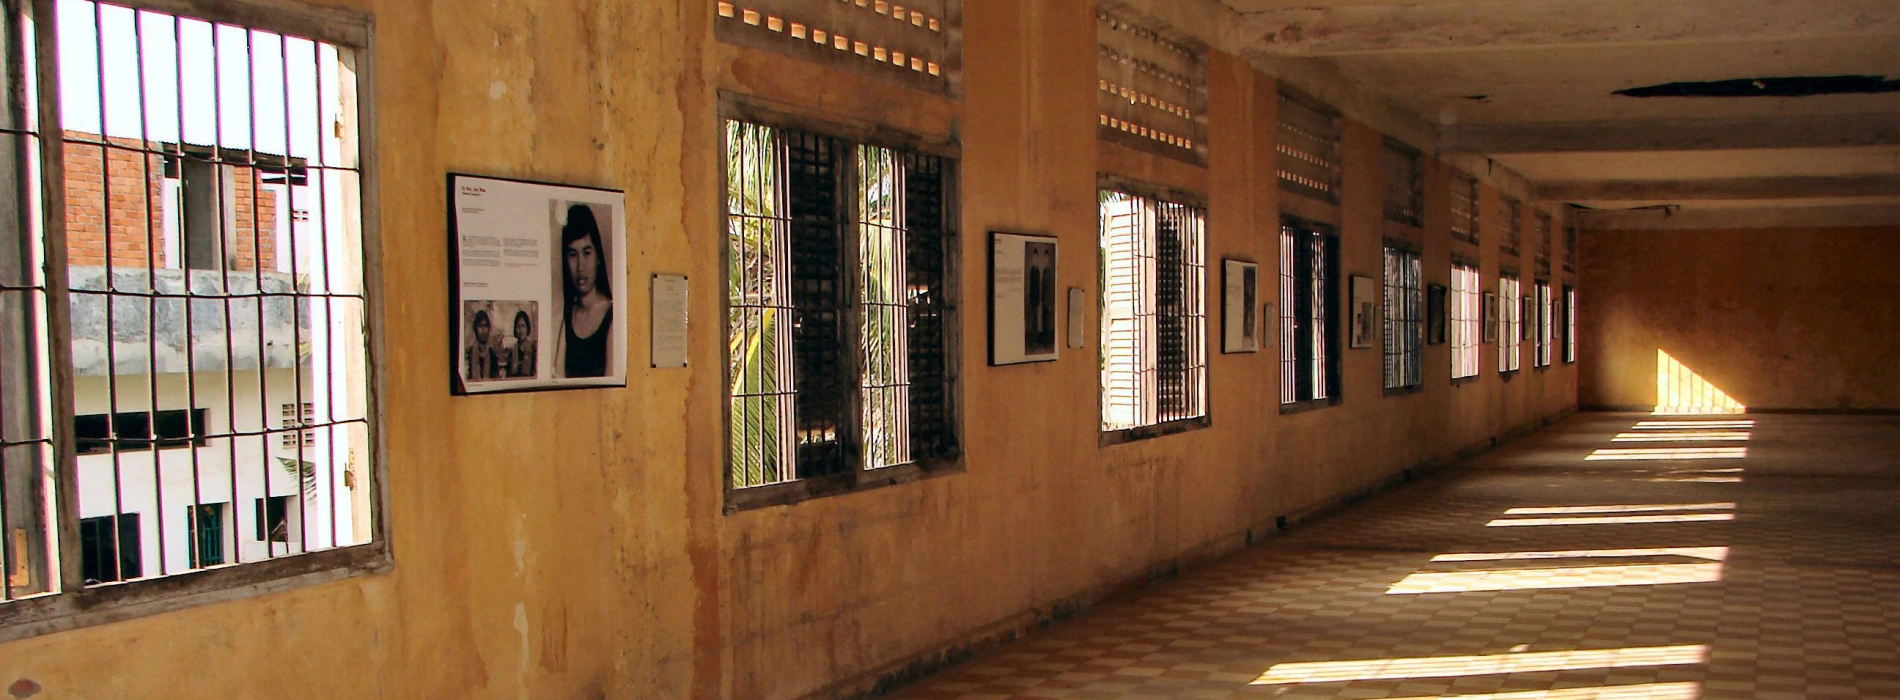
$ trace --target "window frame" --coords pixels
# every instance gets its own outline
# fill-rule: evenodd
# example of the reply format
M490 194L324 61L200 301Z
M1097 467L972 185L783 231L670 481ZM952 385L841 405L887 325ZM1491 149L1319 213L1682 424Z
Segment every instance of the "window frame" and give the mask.
M1539 278L1533 282L1533 305L1535 309L1535 326L1533 330L1533 369L1540 371L1547 370L1554 364L1555 348L1555 320L1556 315L1554 289L1550 280Z
M1279 323L1281 394L1279 408L1282 415L1299 413L1343 404L1342 358L1345 348L1341 337L1345 330L1341 323L1341 237L1337 228L1322 222L1286 215L1281 217L1279 240L1281 244L1278 300L1281 305ZM1323 319L1326 325L1323 334L1300 330L1302 317L1296 309L1300 296L1324 299ZM1311 274L1301 276L1299 260L1312 261L1298 254L1303 240L1309 248L1316 241L1327 258L1320 267L1326 275L1323 281L1315 281ZM1288 401L1286 370L1289 364L1297 371L1305 367L1324 368L1324 377L1309 377L1302 383L1296 374L1293 385L1295 396ZM1325 396L1297 396L1299 386L1325 390ZM1325 358L1321 362L1313 356L1319 343L1324 343ZM1289 279L1293 287L1291 293L1294 304L1287 304ZM1294 239L1291 251L1284 246L1289 235ZM1294 358L1286 357L1290 350Z
M1502 327L1498 329L1498 355L1497 370L1499 374L1508 378L1522 371L1523 340L1525 335L1523 314L1526 306L1522 286L1522 278L1516 271L1503 271L1498 274L1499 323ZM1505 292L1507 283L1510 287L1510 293ZM1504 360L1507 356L1512 360L1508 363Z
M1561 302L1563 310L1563 339L1562 362L1566 365L1573 365L1577 363L1576 312L1576 288L1574 284L1566 283L1561 286L1563 296Z
M777 129L794 130L846 142L847 147L870 146L942 157L950 171L945 176L943 288L951 318L944 323L944 343L949 357L945 364L946 401L949 429L960 447L964 433L961 362L963 352L962 327L965 297L961 282L963 239L961 228L961 146L952 140L938 140L776 103L743 94L721 92L714 126L718 143L716 171L719 231L722 238L729 227L729 208L724 195L728 163L723 124L734 120ZM864 468L862 454L853 455L851 468L839 472L749 487L735 487L729 442L731 411L721 409L721 475L726 515L961 473L966 470L965 453L959 446L951 455L926 457L909 463L871 469ZM862 383L858 337L863 317L856 274L858 257L854 243L846 258L852 269L840 294L847 302L841 320L852 347L846 349L854 387ZM721 243L718 258L721 319L726 315L730 284L730 247ZM729 386L732 379L729 356L721 349L721 386ZM861 387L853 392L848 412L861 422ZM859 222L856 213L840 224L854 240ZM847 185L843 189L849 198L856 187ZM856 441L858 425L854 422L851 439Z
M48 592L0 603L0 643L386 572L395 566L388 534L388 448L380 422L386 380L377 360L386 357L380 219L380 179L376 110L377 51L371 15L347 9L254 0L108 0L113 5L333 44L356 78L338 98L355 112L357 230L362 252L364 346L366 355L364 398L369 466L365 472L370 525L367 543L117 583L86 586L82 573L77 445L70 428L75 418L74 373L69 351L44 352L48 365L55 475L50 484L54 500L50 523L61 555ZM45 339L49 349L72 347L68 237L65 213L65 137L61 125L59 42L57 21L33 21L33 80L37 88L37 153L28 153L38 167L45 292ZM17 21L56 15L55 0L22 0L0 26L15 32Z
M1130 196L1192 208L1200 213L1202 226L1201 257L1202 276L1200 293L1201 309L1200 348L1203 378L1201 393L1202 410L1200 415L1161 421L1156 423L1101 431L1100 421L1106 398L1102 392L1099 369L1097 374L1098 408L1097 415L1098 447L1107 447L1212 427L1212 363L1208 352L1210 335L1207 302L1209 261L1208 224L1209 220L1205 197L1195 192L1134 180L1107 173L1099 173L1097 177L1097 255L1100 256L1100 229L1102 225L1099 202L1100 192L1111 190ZM1106 327L1107 279L1099 279L1097 299L1097 355L1105 350L1099 339L1099 333ZM1106 273L1106 260L1098 257L1098 275ZM1156 278L1148 280L1158 286L1158 272Z
M1423 357L1425 342L1426 306L1423 260L1420 252L1406 243L1388 240L1382 247L1382 283L1381 308L1383 383L1385 395L1390 396L1420 392L1424 389ZM1409 264L1413 285L1397 287L1399 307L1411 306L1410 318L1394 318L1392 306L1394 301L1391 282L1395 276L1392 266L1395 261L1403 267ZM1409 347L1400 346L1398 353L1392 353L1394 328L1409 332ZM1397 377L1398 384L1394 384L1393 357L1405 365ZM1401 270L1397 275L1403 281L1407 271ZM1404 383L1408 371L1412 383Z
M1448 324L1456 328L1467 328L1470 332L1469 343L1460 345L1456 339L1464 333L1454 330L1452 334L1451 367L1451 380L1454 387L1479 380L1483 376L1482 359L1484 344L1484 321L1483 300L1486 294L1480 265L1475 262L1454 258L1452 265L1452 282L1448 296L1449 303L1453 309L1459 308L1459 297L1461 293L1467 297L1471 303L1469 310L1471 316L1462 318L1448 312ZM1470 374L1460 375L1459 359L1466 354L1470 356L1472 369ZM1470 285L1467 289L1459 287L1462 271L1468 271Z

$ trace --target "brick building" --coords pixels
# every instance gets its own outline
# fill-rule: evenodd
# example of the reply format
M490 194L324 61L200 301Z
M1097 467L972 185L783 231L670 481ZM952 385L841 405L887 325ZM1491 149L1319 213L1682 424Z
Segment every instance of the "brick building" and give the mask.
M243 150L112 137L68 130L65 135L66 215L70 264L77 266L106 266L109 250L111 266L245 270L278 269L278 237L288 224L280 219L279 201L286 183L285 157ZM294 181L303 178L297 159L291 159L289 177Z

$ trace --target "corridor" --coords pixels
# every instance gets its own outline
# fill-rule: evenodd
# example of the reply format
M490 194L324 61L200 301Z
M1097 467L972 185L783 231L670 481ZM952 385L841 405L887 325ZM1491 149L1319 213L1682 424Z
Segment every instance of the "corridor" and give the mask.
M897 698L1451 698L1495 700L1622 700L1900 698L1900 430L1900 417L1753 415L1675 416L1581 414L1459 467L1416 482L1172 581L1114 602L894 693Z

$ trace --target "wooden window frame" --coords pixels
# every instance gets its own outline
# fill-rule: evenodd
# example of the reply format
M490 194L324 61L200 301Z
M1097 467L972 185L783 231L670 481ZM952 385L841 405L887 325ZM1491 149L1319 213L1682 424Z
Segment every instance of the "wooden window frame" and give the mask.
M0 642L4 642L312 586L391 571L394 559L387 534L389 455L379 420L385 379L373 360L366 371L365 408L370 467L366 470L370 527L368 543L98 586L85 586L81 569L76 442L63 427L52 432L56 474L51 484L55 499L51 522L62 554L51 593L0 603ZM346 55L356 81L344 100L354 106L357 153L358 228L362 253L365 347L369 358L385 357L385 315L383 307L376 107L376 44L370 14L276 0L112 0L109 4L286 35L334 45ZM64 153L65 139L46 125L61 124L59 40L56 21L34 21L35 77L41 93L36 117L42 129L37 138L44 255L47 340L51 348L71 348ZM73 367L65 352L55 352L49 379L54 426L70 426L74 417ZM19 29L15 21L57 16L56 0L23 0L1 24L9 32Z
M1112 191L1154 202L1185 207L1199 214L1201 227L1200 254L1201 279L1198 298L1201 302L1199 356L1201 364L1200 415L1171 419L1124 428L1099 429L1098 446L1105 447L1177 434L1212 426L1212 405L1209 390L1211 386L1212 366L1208 351L1208 317L1206 305L1208 258L1208 211L1204 196L1194 192L1133 180L1102 172L1097 179L1097 192ZM1102 292L1099 296L1097 314L1100 329L1107 329L1107 313L1100 307L1108 302L1106 279L1098 281ZM1107 410L1106 395L1098 395L1098 413ZM1098 352L1105 352L1105 345L1098 340ZM1158 274L1146 281L1158 285ZM1098 231L1103 227L1098 206ZM1102 260L1101 267L1106 272L1108 261ZM1189 288L1184 291L1191 297L1195 290ZM1191 285L1191 281L1183 280L1184 286ZM1159 395L1147 397L1157 401Z

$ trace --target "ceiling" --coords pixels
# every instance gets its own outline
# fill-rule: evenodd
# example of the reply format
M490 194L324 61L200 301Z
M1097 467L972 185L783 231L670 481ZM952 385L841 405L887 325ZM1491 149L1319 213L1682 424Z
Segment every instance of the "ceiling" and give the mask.
M1720 209L1731 219L1751 208L1763 210L1763 221L1789 222L1791 209L1820 214L1855 208L1855 222L1887 215L1900 224L1900 92L1792 97L1623 97L1616 90L1664 83L1802 76L1879 75L1900 79L1900 0L1219 0L1237 21L1227 30L1230 43L1251 59L1341 77L1435 127L1441 152L1485 155L1530 179L1542 198L1609 210L1643 208L1641 212L1599 218L1665 217L1681 210Z

